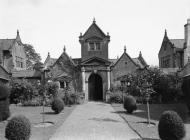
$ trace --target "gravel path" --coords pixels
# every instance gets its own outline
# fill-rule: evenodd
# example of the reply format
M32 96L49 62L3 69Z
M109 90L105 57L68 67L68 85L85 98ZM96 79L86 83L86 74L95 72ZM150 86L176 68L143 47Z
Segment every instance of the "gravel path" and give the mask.
M110 104L106 104L101 102L90 102L83 104L76 107L76 108L63 124L56 132L51 138L50 140L108 140L106 139L113 140L140 140L139 136L133 131L132 131L124 120L116 113L114 113L114 111Z

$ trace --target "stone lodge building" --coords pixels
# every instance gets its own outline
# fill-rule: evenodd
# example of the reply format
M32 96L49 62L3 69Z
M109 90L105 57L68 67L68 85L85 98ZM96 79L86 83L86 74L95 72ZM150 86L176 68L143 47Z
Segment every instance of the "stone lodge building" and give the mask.
M187 64L190 59L190 19L188 19L186 24L184 26L184 39L169 39L169 38L165 29L165 34L162 43L161 48L160 48L158 56L159 60L159 66L163 71L167 73L171 73L176 72L184 68Z
M10 39L0 39L0 81L4 82L8 82L8 81L12 75L14 70L15 71L26 70L26 54L24 48L24 46L21 40L18 29L17 32L16 38Z
M51 58L49 52L44 64L45 67L49 67L51 70L49 75L54 81L58 81L60 84L60 88L64 88L70 85L77 91L81 91L85 93L85 99L87 100L106 101L106 94L110 89L110 88L121 84L118 78L129 73L133 72L137 70L141 70L145 69L148 65L143 58L141 52L137 58L131 58L127 53L125 47L123 53L120 58L116 59L109 59L109 49L110 35L103 32L96 23L95 19L93 22L84 34L81 33L79 37L79 41L81 45L81 58L76 58L72 59L66 52L66 48L64 46L63 52L58 59Z

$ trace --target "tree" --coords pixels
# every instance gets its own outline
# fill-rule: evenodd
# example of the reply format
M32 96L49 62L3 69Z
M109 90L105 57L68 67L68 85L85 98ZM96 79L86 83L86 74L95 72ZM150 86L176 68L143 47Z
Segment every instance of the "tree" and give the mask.
M28 69L29 68L34 66L33 65L36 63L39 63L41 61L41 57L39 53L37 53L32 45L28 44L24 44L24 48L26 53L27 60L26 64Z
M182 95L180 91L181 85L181 79L178 75L174 74L165 74L158 68L150 67L145 70L141 71L137 71L133 73L128 74L118 79L124 83L124 88L126 87L128 93L134 96L137 96L146 97L146 93L150 93L148 94L156 101L162 102L167 102L177 100L182 98ZM130 83L130 86L128 87L127 88L127 83ZM148 87L147 89L148 84L151 88L149 89Z

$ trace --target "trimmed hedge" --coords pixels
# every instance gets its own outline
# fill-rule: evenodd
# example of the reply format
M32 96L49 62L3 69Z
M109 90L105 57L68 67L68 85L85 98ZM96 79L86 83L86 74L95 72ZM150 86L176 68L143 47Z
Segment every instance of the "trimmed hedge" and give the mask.
M133 111L137 109L136 101L134 97L130 95L126 96L124 98L124 104L123 102L124 107L128 113L132 113Z
M183 120L181 118L176 112L172 111L165 111L161 116L160 120L159 121L158 128L159 136L161 140L182 140L182 139L185 135L185 128L183 122Z
M24 116L22 115L17 115L19 116L14 116L8 123L5 129L5 138L7 138L9 140L29 140L31 132L31 124L29 120Z
M52 103L52 106L51 107L53 111L57 114L59 114L64 108L64 103L61 98L55 98Z

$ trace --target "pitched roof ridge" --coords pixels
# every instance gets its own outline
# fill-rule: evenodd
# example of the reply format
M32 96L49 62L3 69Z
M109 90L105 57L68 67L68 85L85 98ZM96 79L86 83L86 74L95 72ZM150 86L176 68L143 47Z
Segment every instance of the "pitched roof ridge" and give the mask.
M62 53L59 57L55 62L53 65L53 67L62 56L64 53L65 55L75 67L76 65L69 55L64 51L63 53L62 51Z
M118 60L112 65L115 66L117 64L122 57L123 55L127 55L132 62L137 66L139 66L134 62L133 58L130 57L127 52L124 51L123 54L118 58L120 59L116 59Z
M97 30L98 29L105 37L106 35L96 23L97 22L93 22L86 31L83 35L84 37L90 29L91 28L93 27L91 26L96 26Z

